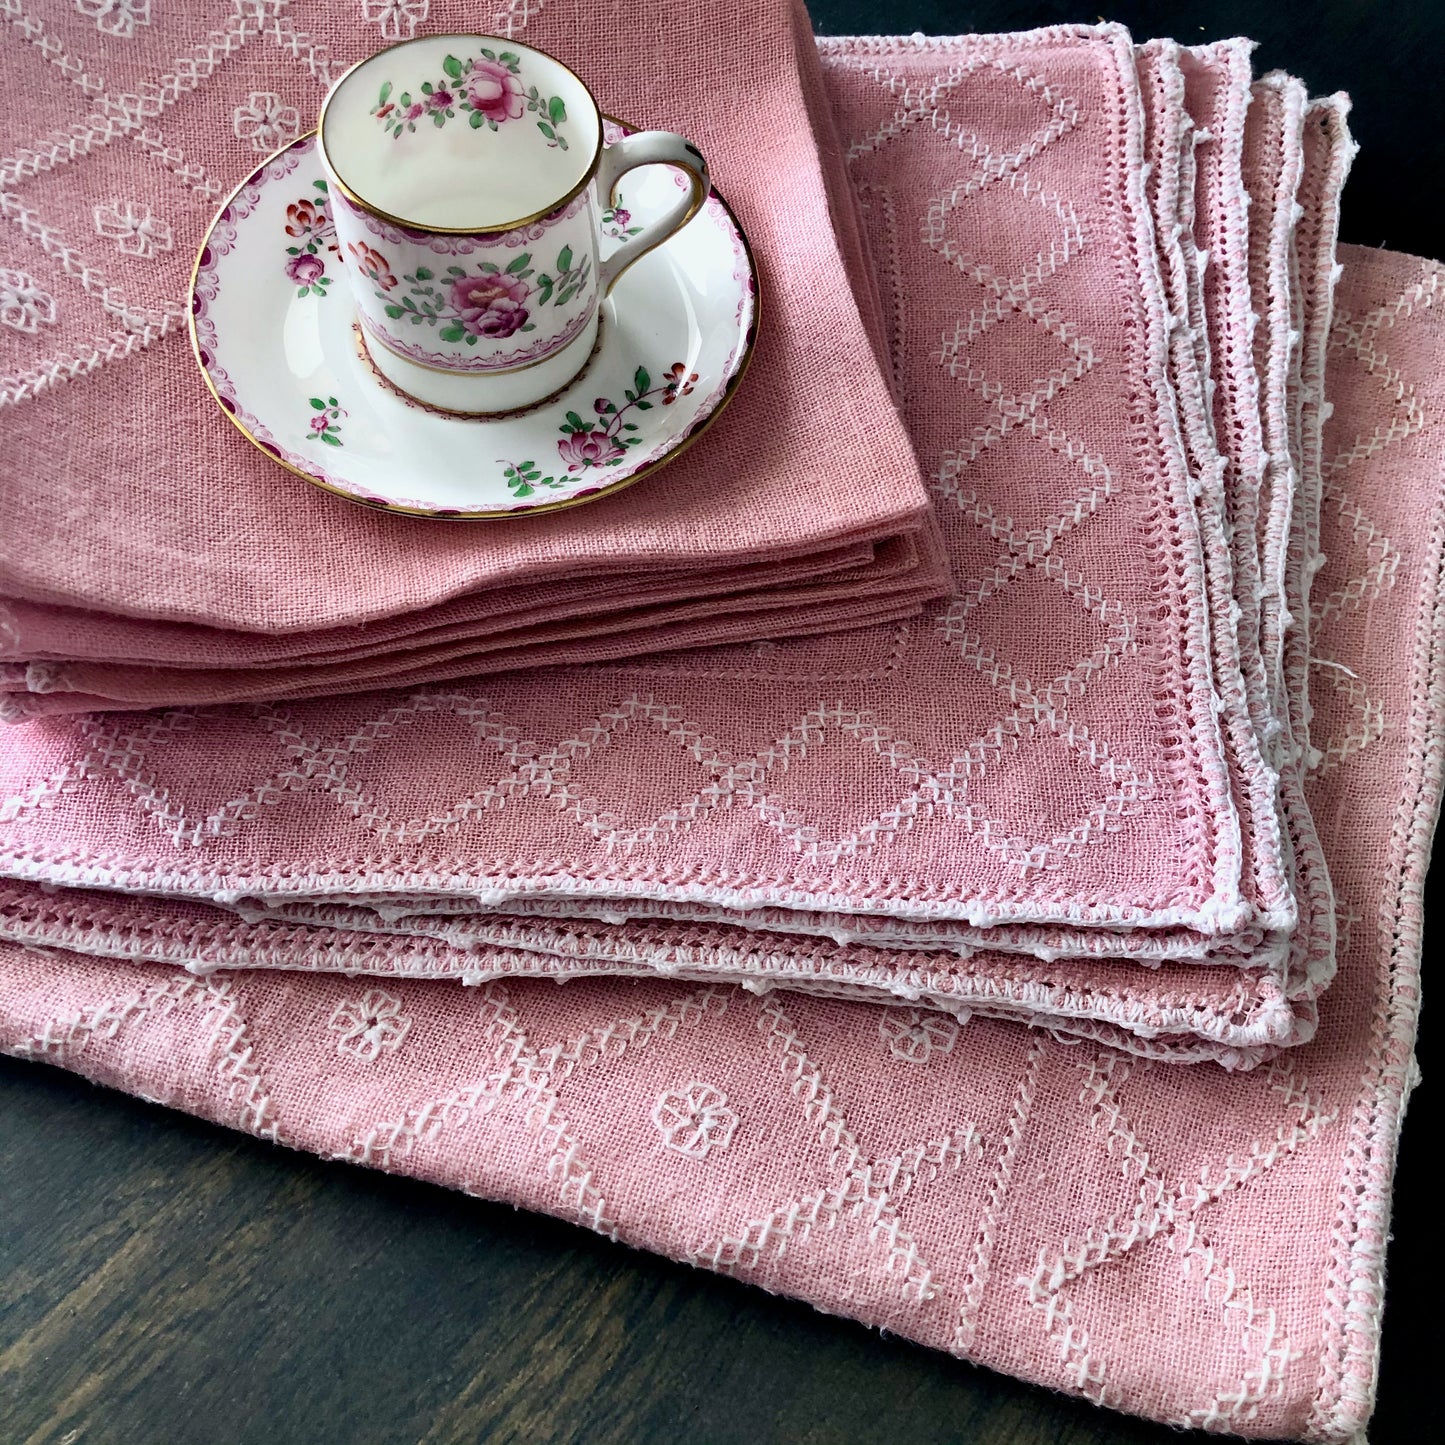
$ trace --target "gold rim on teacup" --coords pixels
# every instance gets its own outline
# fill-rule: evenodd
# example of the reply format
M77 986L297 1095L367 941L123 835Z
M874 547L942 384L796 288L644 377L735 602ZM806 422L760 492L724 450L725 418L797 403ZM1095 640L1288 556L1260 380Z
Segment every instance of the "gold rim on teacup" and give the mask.
M444 33L414 36L386 47L354 63L332 84L320 109L316 131L320 156L324 165L343 194L352 205L379 219L407 230L439 235L480 236L503 232L531 224L551 216L574 200L595 178L605 146L603 116L589 87L570 67L536 45L503 37L472 33ZM572 78L587 97L596 121L596 144L590 162L581 178L564 195L532 213L512 220L483 226L453 227L424 223L388 212L368 201L349 186L332 160L326 144L326 124L330 105L348 79L357 71L383 56L413 46L438 41L462 41L503 46L520 45L549 61Z

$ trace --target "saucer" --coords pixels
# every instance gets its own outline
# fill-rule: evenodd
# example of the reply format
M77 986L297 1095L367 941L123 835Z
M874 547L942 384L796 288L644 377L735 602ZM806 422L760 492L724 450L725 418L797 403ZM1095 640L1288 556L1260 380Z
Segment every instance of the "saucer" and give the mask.
M197 258L192 284L191 337L205 381L226 415L261 451L310 482L366 506L420 517L505 519L582 504L619 490L664 465L688 446L726 404L745 372L756 336L757 280L749 245L729 208L716 191L689 225L628 268L604 303L598 341L585 369L557 395L517 413L480 418L449 414L409 398L380 376L362 344L330 217L327 190L313 132L270 157L232 193L213 222ZM681 177L653 165L628 173L614 207L602 214L603 254L668 204ZM609 122L609 137L626 132Z

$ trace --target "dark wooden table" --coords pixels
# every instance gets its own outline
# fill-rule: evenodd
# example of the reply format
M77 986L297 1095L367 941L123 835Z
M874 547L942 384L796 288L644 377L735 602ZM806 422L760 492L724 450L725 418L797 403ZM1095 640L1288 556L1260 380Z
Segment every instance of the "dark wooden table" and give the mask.
M420 1185L284 1151L94 1087L50 1068L0 1060L0 1445L345 1445L587 1441L587 1445L976 1442L980 1445L1166 1445L1180 1436L980 1371L735 1283L609 1245L583 1231ZM1443 244L1430 225L1445 170L1437 110L1445 8L1431 0L1374 5L1356 0L1126 5L1110 10L1140 37L1163 32L1187 41L1247 32L1262 40L1259 67L1288 66L1318 90L1350 88L1363 152L1346 201L1346 238L1438 256ZM1426 1080L1411 1106L1399 1179L1376 1445L1443 1439L1429 1298L1436 1287L1435 1217L1427 1217L1426 1155L1440 1118L1428 1039L1421 1046ZM882 7L855 0L816 0L818 28L837 33L1002 29L1097 17L1082 4L971 4L932 0Z

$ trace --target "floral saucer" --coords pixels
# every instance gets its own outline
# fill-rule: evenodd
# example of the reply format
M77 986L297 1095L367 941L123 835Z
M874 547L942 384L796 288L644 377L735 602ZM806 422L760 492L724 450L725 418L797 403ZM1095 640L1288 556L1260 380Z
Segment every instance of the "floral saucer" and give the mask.
M681 452L727 403L747 367L756 334L757 280L748 244L725 202L715 193L692 223L625 271L604 306L599 340L587 367L560 394L520 413L484 418L457 417L426 406L393 389L374 369L360 338L330 216L327 189L312 133L265 161L229 198L212 224L196 263L192 287L191 340L204 377L224 412L255 445L299 476L364 505L419 516L449 518L515 517L585 503L637 481ZM604 236L619 242L675 195L676 174L658 166L630 172L613 209L602 214Z

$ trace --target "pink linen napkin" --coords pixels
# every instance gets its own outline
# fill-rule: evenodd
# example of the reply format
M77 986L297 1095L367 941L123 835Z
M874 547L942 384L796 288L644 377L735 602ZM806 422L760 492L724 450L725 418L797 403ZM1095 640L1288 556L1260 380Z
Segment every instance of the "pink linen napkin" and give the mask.
M876 356L876 298L861 278L830 113L818 101L817 62L794 0L770 0L709 18L709 44L697 46L697 7L648 8L634 0L483 15L449 0L431 6L428 29L519 28L583 68L605 104L643 122L680 127L702 143L752 239L776 299L740 400L698 447L651 482L595 507L507 526L425 526L343 505L264 462L207 402L181 332L190 259L226 186L311 123L329 80L389 37L336 0L270 0L224 18L171 7L118 41L84 15L63 13L17 27L4 49L10 117L0 166L7 218L0 267L25 279L30 325L0 327L0 406L10 402L0 484L10 521L0 538L0 654L6 691L92 694L128 704L276 695L244 672L278 653L309 664L331 690L417 674L453 676L439 660L372 643L387 663L367 676L332 654L335 630L422 613L408 638L440 607L465 612L469 637L506 667L534 659L526 635L499 647L492 634L517 627L534 592L547 588L568 653L541 642L535 658L632 655L664 646L753 639L777 630L793 584L767 574L781 563L862 548L857 571L844 559L831 568L848 597L829 604L802 588L797 631L906 615L941 590L940 558L927 539L927 502L910 445ZM115 615L116 653L58 645L45 608ZM622 610L640 581L664 610L651 648L641 615L626 630L592 618L598 601ZM167 648L177 622L203 626L180 647L201 650L206 668L240 670L229 680L173 675ZM666 611L720 590L731 594L709 630L670 626ZM754 103L773 118L762 144L728 80L744 56ZM639 42L659 58L694 52L710 70L640 62ZM69 76L91 117L54 101ZM562 581L586 580L570 609Z
M1445 507L1436 481L1445 462L1445 338L1439 318L1445 267L1386 252L1346 247L1327 378L1335 409L1322 442L1330 499L1319 521L1326 563L1317 580L1314 804L1349 927L1316 1039L1254 1073L1167 1068L1002 1023L735 989L659 982L456 984L256 970L198 978L183 970L0 944L0 1036L8 1052L53 1063L260 1136L542 1210L633 1244L727 1273L1054 1388L1157 1419L1258 1437L1348 1442L1366 1425L1374 1393L1390 1187L1418 1009L1422 885L1442 784Z
M910 618L936 596L943 553L935 537L927 533L884 541L851 565L836 554L765 569L795 575L754 590L741 588L739 570L688 579L686 597L678 598L679 579L634 578L626 593L607 592L591 603L572 583L499 596L489 593L430 610L450 615L444 625L381 644L369 636L372 626L358 627L354 650L326 651L299 659L280 657L261 667L162 667L146 664L35 661L10 667L15 692L0 698L0 716L9 719L108 709L301 699L532 667L611 661L663 651L738 643L779 628L799 636L824 634ZM162 624L186 633L184 650L217 659L237 638L188 625ZM493 622L495 608L524 620L516 626ZM564 615L546 621L549 607ZM0 662L0 689L8 669Z

